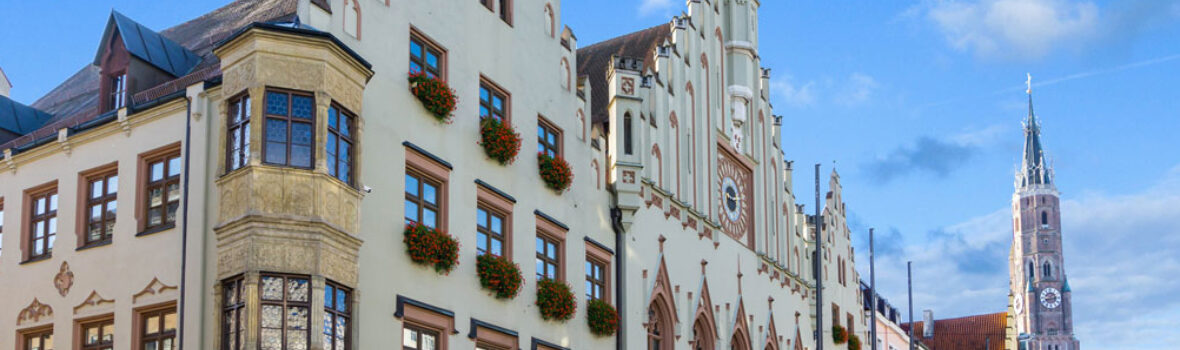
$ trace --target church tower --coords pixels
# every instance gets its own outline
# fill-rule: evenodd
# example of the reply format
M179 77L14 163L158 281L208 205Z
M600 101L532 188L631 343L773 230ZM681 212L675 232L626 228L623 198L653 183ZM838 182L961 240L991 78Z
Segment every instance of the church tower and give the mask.
M1079 343L1073 334L1071 292L1065 271L1060 222L1059 194L1054 183L1054 172L1044 153L1040 137L1040 126L1033 111L1030 76L1029 85L1029 112L1024 124L1025 141L1022 163L1015 178L1015 192L1012 198L1014 232L1010 260L1010 292L1012 297L1015 325L1021 350L1079 350Z

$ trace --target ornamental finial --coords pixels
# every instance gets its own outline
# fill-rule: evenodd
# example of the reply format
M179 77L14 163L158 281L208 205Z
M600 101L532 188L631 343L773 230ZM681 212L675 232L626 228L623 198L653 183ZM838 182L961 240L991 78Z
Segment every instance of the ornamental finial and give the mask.
M1031 94L1031 80L1032 78L1030 73L1026 73L1027 77L1026 84L1027 88L1026 92L1027 94Z

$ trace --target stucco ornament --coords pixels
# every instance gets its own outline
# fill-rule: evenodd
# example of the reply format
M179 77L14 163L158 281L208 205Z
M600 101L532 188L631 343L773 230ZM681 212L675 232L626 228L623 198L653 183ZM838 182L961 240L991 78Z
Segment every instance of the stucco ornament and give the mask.
M69 268L68 263L63 261L58 273L54 278L53 282L55 287L63 298L68 295L69 291L73 284L74 280L74 274Z
M18 314L17 325L20 326L30 324L38 323L43 319L52 318L53 314L53 309L48 305L40 303L35 297L31 304L24 309Z
M743 126L747 120L747 111L746 100L738 98L735 98L732 104L733 119L732 117L733 124L731 140L731 145L736 151L740 153L744 151L742 147L744 143L743 137L744 135Z

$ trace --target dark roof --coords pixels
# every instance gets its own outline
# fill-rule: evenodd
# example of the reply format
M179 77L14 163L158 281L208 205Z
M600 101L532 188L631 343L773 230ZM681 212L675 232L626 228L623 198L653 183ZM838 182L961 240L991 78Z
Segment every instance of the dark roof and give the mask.
M331 15L332 11L330 5L327 0L310 0L311 4L316 6L324 10Z
M42 126L51 119L52 115L12 100L6 96L0 95L0 129L3 129L4 133L0 133L0 143L4 143L16 137L12 135L22 135L30 132Z
M644 60L644 67L653 67L655 50L671 33L671 23L664 23L649 28L581 48L577 50L577 72L579 77L586 76L591 84L591 91L592 119L594 123L601 123L606 121L609 116L606 108L608 100L607 71L613 56L626 56Z
M934 333L932 338L923 338L924 322L915 322L913 335L922 343L928 346L930 350L982 349L991 350L1003 350L1005 345L1007 318L1007 312L995 313L940 320L934 320ZM909 324L902 324L900 328L909 331Z
M202 60L199 56L174 41L167 38L116 11L112 10L102 41L93 63L97 65L101 63L102 56L108 46L108 42L114 37L116 29L128 53L170 74L174 77L179 77L186 74Z
M145 90L132 98L132 103L139 103L170 95L192 83L220 75L218 58L212 52L214 45L241 27L254 22L289 21L294 18L298 0L236 0L218 9L186 22L159 32L160 40L177 44L198 57L198 63L173 80ZM14 147L14 143L25 142L43 137L55 131L50 129L76 126L98 117L100 70L97 65L87 64L71 77L32 104L32 107L53 115L50 121L44 126L45 130L37 130L36 135L26 135L19 140L0 142L0 149ZM114 20L117 13L111 13ZM131 45L126 46L131 52Z
M328 39L368 69L372 68L371 64L357 53L350 48L333 35L310 26L299 22L274 22L270 23L254 22L238 30L215 45L219 47L233 40L242 34L254 28L305 36L318 37Z
M1052 175L1044 155L1043 147L1040 138L1040 126L1034 113L1031 94L1031 91L1028 97L1028 115L1024 126L1025 140L1022 169L1023 173L1021 186L1027 186L1045 184L1050 184L1052 181Z

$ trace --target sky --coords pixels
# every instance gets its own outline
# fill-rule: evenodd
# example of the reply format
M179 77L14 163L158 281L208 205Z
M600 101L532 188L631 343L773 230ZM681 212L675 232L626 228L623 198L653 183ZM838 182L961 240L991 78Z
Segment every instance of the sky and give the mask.
M1007 256L1012 236L1010 207L1014 176L1022 147L1021 122L1027 114L1026 74L1032 74L1034 106L1043 128L1042 141L1055 166L1062 203L1065 267L1073 292L1075 329L1084 347L1107 349L1170 349L1180 342L1180 297L1180 225L1180 38L1180 2L1159 0L1091 1L1042 0L886 1L799 1L761 0L759 53L764 67L772 68L771 92L774 114L783 116L783 144L787 159L796 162L795 189L800 202L812 206L812 164L822 163L824 179L833 168L840 173L862 277L867 278L867 230L876 228L877 282L883 296L899 309L905 310L905 261L914 261L915 314L931 308L938 319L1006 310ZM30 104L92 60L110 9L114 8L152 29L161 30L217 8L227 1L0 1L0 24L21 30L0 30L0 64L14 85L12 98ZM684 10L683 0L566 0L561 2L562 22L572 28L583 46L662 23Z

